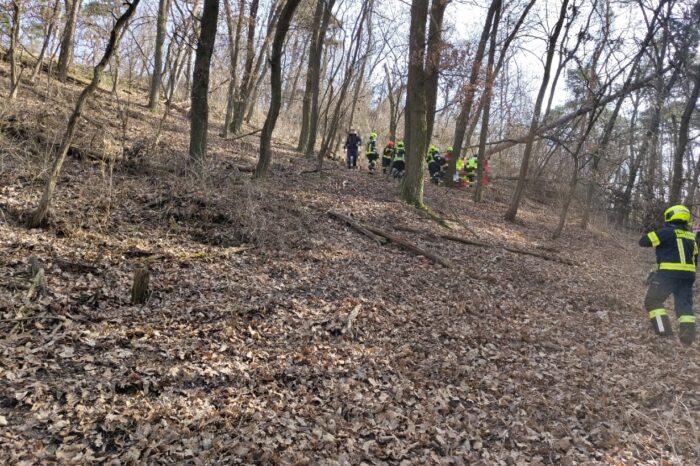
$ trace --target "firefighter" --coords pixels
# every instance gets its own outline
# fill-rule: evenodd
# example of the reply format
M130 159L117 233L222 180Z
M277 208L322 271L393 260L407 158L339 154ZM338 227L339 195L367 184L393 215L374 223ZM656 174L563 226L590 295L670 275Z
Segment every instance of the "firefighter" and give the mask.
M442 155L440 151L434 146L430 146L434 149L428 163L428 168L431 182L437 185L440 183L443 177L443 167L446 163L446 159ZM450 146L446 151L451 151L452 149Z
M389 171L393 158L395 149L394 148L395 146L394 141L388 141L388 142L383 151L381 163L382 165L382 173L385 174Z
M676 314L679 322L679 340L686 345L691 345L695 337L695 318L693 310L693 290L698 252L696 237L691 230L692 224L690 211L685 206L677 205L667 209L664 214L664 228L650 232L642 237L639 242L641 247L655 247L657 269L649 277L649 286L645 299L645 307L650 319L653 330L659 336L672 336L671 322L667 311L663 306L665 300L673 293Z
M367 144L366 150L366 154L368 161L368 168L371 174L373 173L376 167L377 162L379 155L377 152L377 135L375 132L371 132L369 136L369 140Z
M472 183L476 180L476 173L478 165L478 160L476 156L471 156L466 163L465 171L469 182Z
M395 178L399 179L403 177L405 169L405 147L403 141L397 141L396 148L394 152L394 157L392 163L391 171L391 175Z

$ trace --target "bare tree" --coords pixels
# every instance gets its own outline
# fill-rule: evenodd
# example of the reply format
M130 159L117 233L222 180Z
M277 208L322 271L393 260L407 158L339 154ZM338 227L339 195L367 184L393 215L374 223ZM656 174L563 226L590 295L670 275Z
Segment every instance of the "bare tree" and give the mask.
M281 67L282 55L285 39L295 12L301 0L287 0L281 11L275 30L274 39L272 43L272 50L270 58L271 94L270 106L266 120L261 133L259 158L254 175L255 178L260 178L266 175L269 168L271 157L271 153L270 149L272 134L274 130L281 106L281 90L282 86L281 79Z
M67 79L68 69L72 65L74 49L74 39L80 8L83 0L65 0L66 22L62 36L60 50L58 65L58 72L59 78L62 82Z
M553 58L559 36L564 22L566 18L566 13L568 5L568 0L563 0L558 20L555 25L553 33L549 37L543 78L537 98L526 141L519 174L515 190L512 197L509 207L505 215L505 219L509 221L514 221L516 217L525 184L537 129L539 125L540 116L545 93L549 82L550 75Z
M204 7L201 20L201 30L197 46L192 83L191 103L192 101L191 114L190 137L189 151L190 161L200 166L207 154L207 142L209 107L208 97L211 59L214 49L217 27L219 4L219 0L204 0Z
M154 55L154 64L150 84L148 102L148 108L152 111L156 110L159 101L163 68L163 47L165 42L168 12L170 4L170 0L159 0L159 4L156 25L156 35Z
M46 219L62 167L75 133L82 109L85 103L98 87L104 71L118 45L118 41L141 0L132 0L123 14L118 18L113 27L103 56L93 70L93 76L91 81L80 94L70 117L58 151L54 154L51 170L41 199L37 207L30 217L27 225L31 228L39 227Z

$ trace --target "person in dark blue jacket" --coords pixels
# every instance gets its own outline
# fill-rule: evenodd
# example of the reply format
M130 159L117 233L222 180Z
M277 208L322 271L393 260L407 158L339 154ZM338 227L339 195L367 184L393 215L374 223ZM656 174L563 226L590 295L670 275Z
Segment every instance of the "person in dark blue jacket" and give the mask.
M357 161L359 148L363 142L360 137L354 129L351 129L348 134L344 148L346 151L346 160L348 169L357 169Z
M692 223L690 211L684 206L676 205L667 209L664 214L665 225L661 229L650 232L642 237L638 243L643 247L654 247L656 252L657 270L651 275L645 301L645 306L650 318L652 327L656 334L662 336L673 335L669 315L663 306L666 299L673 293L676 313L679 323L679 337L682 344L689 345L694 341L696 328L693 307L693 287L695 279L698 246L695 234L691 231Z

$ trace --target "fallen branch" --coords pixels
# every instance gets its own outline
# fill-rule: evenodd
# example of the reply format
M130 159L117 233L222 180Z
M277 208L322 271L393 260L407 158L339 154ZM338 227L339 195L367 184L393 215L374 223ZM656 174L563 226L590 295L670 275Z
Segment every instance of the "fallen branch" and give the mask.
M361 233L365 235L374 241L381 245L387 243L387 238L381 236L384 236L375 234L371 231L367 227L356 221L350 217L340 213L332 211L328 211L328 215L332 217L347 223L349 225Z
M507 251L518 254L527 255L543 259L544 260L571 265L577 265L576 263L568 259L558 257L550 255L547 255L531 251L524 250L503 245L495 245L472 240L466 239L461 237L450 235L439 235L444 239L480 247L493 248L501 248Z
M347 320L346 325L344 331L345 334L348 334L352 332L352 328L354 321L357 317L361 308L361 304L357 304L349 314Z
M69 261L65 259L59 258L55 258L54 263L60 268L65 271L70 271L78 273L93 273L95 274L100 272L99 268L93 265L81 262L75 262Z
M345 215L329 210L328 214L332 217L346 222L354 228L378 242L380 244L384 244L387 240L406 250L425 257L447 268L451 268L451 263L440 257L416 246L397 236L373 226L360 223Z
M232 138L227 138L224 140L229 141L233 141L244 138L244 137L253 135L261 132L262 130L262 128L240 135L236 136Z

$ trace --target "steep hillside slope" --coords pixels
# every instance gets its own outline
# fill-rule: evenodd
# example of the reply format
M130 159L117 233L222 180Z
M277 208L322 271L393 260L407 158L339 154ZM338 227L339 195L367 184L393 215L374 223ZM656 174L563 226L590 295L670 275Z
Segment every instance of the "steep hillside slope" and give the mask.
M212 129L210 155L203 179L190 174L185 163L187 120L177 112L165 123L162 143L148 151L135 150L149 145L159 121L130 99L116 100L104 92L88 107L73 157L67 162L49 224L44 230L26 230L22 218L38 198L48 145L59 136L66 113L55 102L70 101L77 88L59 88L42 102L44 87L24 88L18 102L3 106L0 156L0 462L10 464L58 463L317 464L697 464L700 417L699 349L682 347L675 339L659 340L651 335L641 304L651 254L636 247L636 239L599 228L584 233L573 227L558 241L549 240L557 207L527 202L517 225L502 222L506 189L494 183L483 205L473 204L468 193L427 186L426 203L455 225L451 231L398 201L395 183L364 171L349 172L333 162L322 176L302 173L314 164L278 146L270 179L253 183L246 172L256 157L256 140L222 141ZM451 262L448 269L391 244L381 245L327 215L330 209L383 229ZM145 266L151 270L153 295L145 306L128 304L133 270ZM36 256L45 264L48 295L27 300L29 256ZM499 247L470 246L443 238L450 234ZM533 252L545 258L504 250L502 246ZM94 160L106 154L120 157L115 162Z

